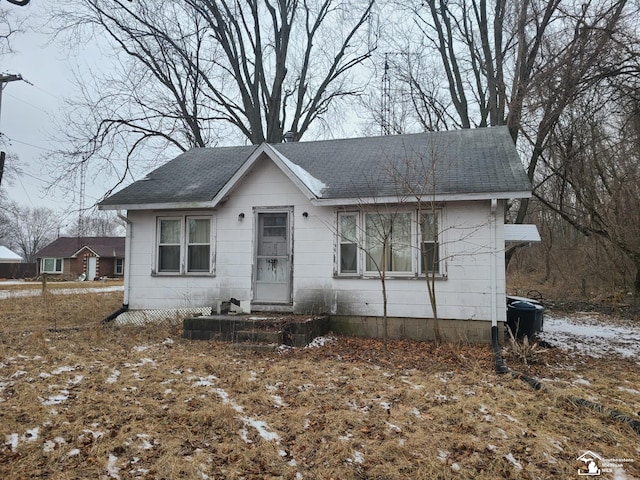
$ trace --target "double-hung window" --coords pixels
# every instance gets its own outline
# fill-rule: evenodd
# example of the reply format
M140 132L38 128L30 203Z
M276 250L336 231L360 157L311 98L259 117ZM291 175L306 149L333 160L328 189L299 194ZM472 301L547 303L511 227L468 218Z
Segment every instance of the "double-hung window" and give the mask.
M339 269L339 274L359 274L358 263L359 252L358 247L358 212L346 212L338 214L339 260L338 259Z
M41 261L41 273L62 273L63 269L63 258L43 258Z
M187 266L187 272L210 272L211 235L211 221L207 218L195 218L187 217Z
M420 225L421 233L420 257L421 273L434 273L438 274L440 271L439 236L438 225L438 216L437 212L421 213Z
M158 232L157 257L157 273L185 274L196 273L210 273L212 268L212 221L211 217L195 216L185 216L183 217L175 217L159 218L157 225Z
M115 259L115 263L114 274L117 275L122 275L124 271L124 258L117 258Z

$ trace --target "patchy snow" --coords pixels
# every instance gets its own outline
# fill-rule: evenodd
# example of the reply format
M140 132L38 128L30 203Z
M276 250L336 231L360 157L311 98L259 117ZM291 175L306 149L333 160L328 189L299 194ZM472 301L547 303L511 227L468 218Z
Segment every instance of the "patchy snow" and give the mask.
M5 445L7 445L11 447L11 452L15 452L18 446L19 439L19 435L17 433L13 433L5 436Z
M355 450L352 458L347 459L347 463L363 464L365 460L362 452Z
M512 453L510 453L504 456L505 460L506 459L515 466L517 470L522 470L522 464L516 460Z
M541 338L560 349L597 357L613 354L640 357L640 327L612 324L607 317L594 314L562 316L547 313ZM217 388L222 382L214 375L194 375L191 368L172 368L161 383L172 383L177 387L183 384L193 388L194 399L208 395L231 406L242 423L239 435L246 443L253 443L258 439L275 443L284 462L293 467L298 465L279 435L249 407L240 406L224 388ZM85 382L83 373L90 379L93 372L92 364L60 365L42 365L43 372L29 374L23 370L8 368L18 358L27 362L41 360L37 357L20 356L3 358L0 369L6 369L4 378L0 377L0 392L4 392L16 383L8 379L35 382L45 380L56 383L40 390L41 397L37 397L43 405L57 405L65 403L70 397L74 400L79 391L74 386ZM47 423L40 426L26 425L15 433L5 432L5 447L15 453L22 445L31 442L41 442L43 455L58 451L61 458L79 456L83 451L73 447L78 443L85 445L93 443L108 434L101 431L106 426L92 423L89 429L80 430L77 439L47 436ZM132 351L138 354L131 362L119 363L124 374L114 367L102 366L99 380L109 384L134 380L144 380L135 369L158 368L156 361L151 357L157 345L134 346ZM105 452L101 461L107 463L102 479L148 475L148 469L132 467L139 461L137 457L117 458L118 450L113 453ZM347 407L365 413L392 413L392 402L380 395L373 399L365 399L358 396L346 403ZM421 393L425 398L441 403L457 402L459 398L446 392L447 384L454 378L454 372L442 372L437 375L435 392L431 393L434 385L428 388L429 393ZM140 452L159 448L161 441L146 433L131 433L127 445ZM282 382L263 385L273 403L272 408L286 409L288 405L280 395L284 391ZM501 416L516 424L518 420L507 413L495 412L481 403L477 410L485 421ZM462 463L451 462L455 459L450 452L438 449L438 458L455 472L460 471ZM398 445L404 445L402 424L385 421L386 432L398 435ZM396 380L411 390L423 390L427 387L413 383L410 376L397 375ZM307 347L319 347L335 341L335 336L316 337ZM517 469L522 471L524 462L515 458L513 453L503 452L503 457ZM365 463L363 452L354 450L347 462L353 465ZM347 432L337 438L343 442L352 442L344 448L363 448L353 440L353 434ZM617 389L634 395L640 395L638 387L627 381ZM424 415L416 406L407 411L410 416L428 418L428 408L424 405ZM247 370L247 376L250 383L261 380L262 371ZM294 386L301 392L318 389L312 382ZM510 438L503 429L496 428L491 438ZM589 386L591 382L583 376L577 376L572 383ZM623 480L628 478L622 468L614 471L614 479ZM563 452L562 442L550 440L551 446ZM487 444L486 451L496 453L501 449L493 444ZM549 463L557 463L557 459L543 451ZM381 384L393 374L381 372ZM162 341L163 349L174 342L170 338ZM304 430L312 428L309 418L304 420ZM126 386L123 390L134 392L139 388ZM163 393L170 396L172 389L167 387ZM464 395L475 395L474 391L468 390ZM67 409L67 405L61 405L61 413ZM303 478L298 471L295 478ZM36 379L26 378L32 374ZM390 421L392 416L385 415Z
M118 458L112 454L109 454L109 457L107 467L107 471L110 477L119 480L121 478L119 474L120 468L116 465Z
M80 288L71 288L49 289L47 291L48 293L56 295L83 294L86 293L103 293L117 291L124 291L124 286L102 286L104 287ZM0 290L0 300L5 299L19 297L28 297L41 295L43 289L30 289L26 290Z
M316 348L324 346L335 342L336 341L336 337L331 335L326 335L328 336L322 336L316 337L304 348Z
M326 184L312 175L303 168L289 160L289 159L275 149L273 149L277 154L280 159L291 171L314 195L319 198L322 196L322 190L326 188Z
M634 327L615 324L608 321L607 317L596 313L571 314L571 316L546 313L544 317L543 332L539 333L539 338L562 350L571 351L596 358L600 358L606 355L614 354L631 358L640 358L640 327Z

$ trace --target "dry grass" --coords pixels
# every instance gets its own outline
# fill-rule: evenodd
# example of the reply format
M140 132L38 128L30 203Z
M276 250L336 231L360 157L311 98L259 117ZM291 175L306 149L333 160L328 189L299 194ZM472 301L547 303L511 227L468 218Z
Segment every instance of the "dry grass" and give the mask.
M2 290L8 291L8 298L0 299L0 332L46 329L56 329L96 324L96 320L100 320L121 306L123 295L121 291L101 293L87 293L71 295L62 295L53 293L61 289L87 290L97 287L108 287L122 285L122 281L118 282L48 282L45 290L38 284L2 285ZM26 290L32 291L34 295L22 296Z
M36 321L24 330L7 327L6 305L38 301L34 299L1 300L2 329L0 335L0 444L0 478L47 478L58 479L117 478L178 479L214 478L401 479L495 478L548 479L577 477L576 458L588 449L606 458L633 458L636 462L624 466L628 478L640 478L640 438L629 426L569 403L569 395L584 398L633 415L640 410L640 370L636 362L622 359L597 360L565 355L554 348L539 354L537 364L526 366L515 355L506 358L508 365L543 380L543 390L536 392L523 382L494 374L490 346L420 343L404 341L390 342L386 352L380 341L342 337L323 347L260 354L238 351L223 343L183 341L180 329L168 327L100 328L97 322L120 305L116 294L84 294L79 304L93 304L90 322L86 312L75 318L85 329L48 332L50 318L39 328ZM72 325L70 310L57 305L54 310L69 316L65 321Z

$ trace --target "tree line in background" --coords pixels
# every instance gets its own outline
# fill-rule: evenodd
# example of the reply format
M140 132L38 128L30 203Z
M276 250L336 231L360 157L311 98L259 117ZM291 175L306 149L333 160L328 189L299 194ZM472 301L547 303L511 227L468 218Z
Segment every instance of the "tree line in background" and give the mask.
M68 220L61 215L46 207L27 207L18 205L7 200L4 195L0 195L0 245L5 246L21 256L24 262L31 263L36 262L36 253L60 236L79 236L83 237L100 236L124 236L124 228L122 222L111 212L94 212L82 220L71 221L66 228L61 230L61 225L65 225Z
M363 133L397 133L507 125L534 187L533 200L514 203L504 214L510 222L534 221L542 232L544 244L532 251L537 261L529 261L547 279L572 249L598 253L599 271L618 287L640 292L639 180L640 104L640 49L638 3L626 0L589 0L582 2L555 0L420 0L376 1L370 0L235 0L173 2L165 0L66 0L54 3L48 23L52 33L81 46L90 38L102 38L102 47L114 49L114 69L77 76L79 96L72 100L62 130L66 136L54 154L62 182L82 166L118 172L123 181L133 163L165 160L192 147L281 141L290 130L295 140ZM585 262L586 255L576 255L576 262Z

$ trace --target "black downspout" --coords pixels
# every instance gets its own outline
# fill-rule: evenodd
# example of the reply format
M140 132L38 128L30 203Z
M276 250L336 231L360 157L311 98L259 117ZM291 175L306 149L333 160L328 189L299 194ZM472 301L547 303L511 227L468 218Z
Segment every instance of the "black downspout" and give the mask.
M129 308L127 304L123 304L121 308L112 313L108 316L104 318L101 322L102 325L106 324L111 321L115 319L121 314L129 310L127 309Z
M497 373L502 374L508 373L509 369L505 364L500 352L500 349L498 339L498 326L492 326L491 330L493 351L495 363L495 369Z

